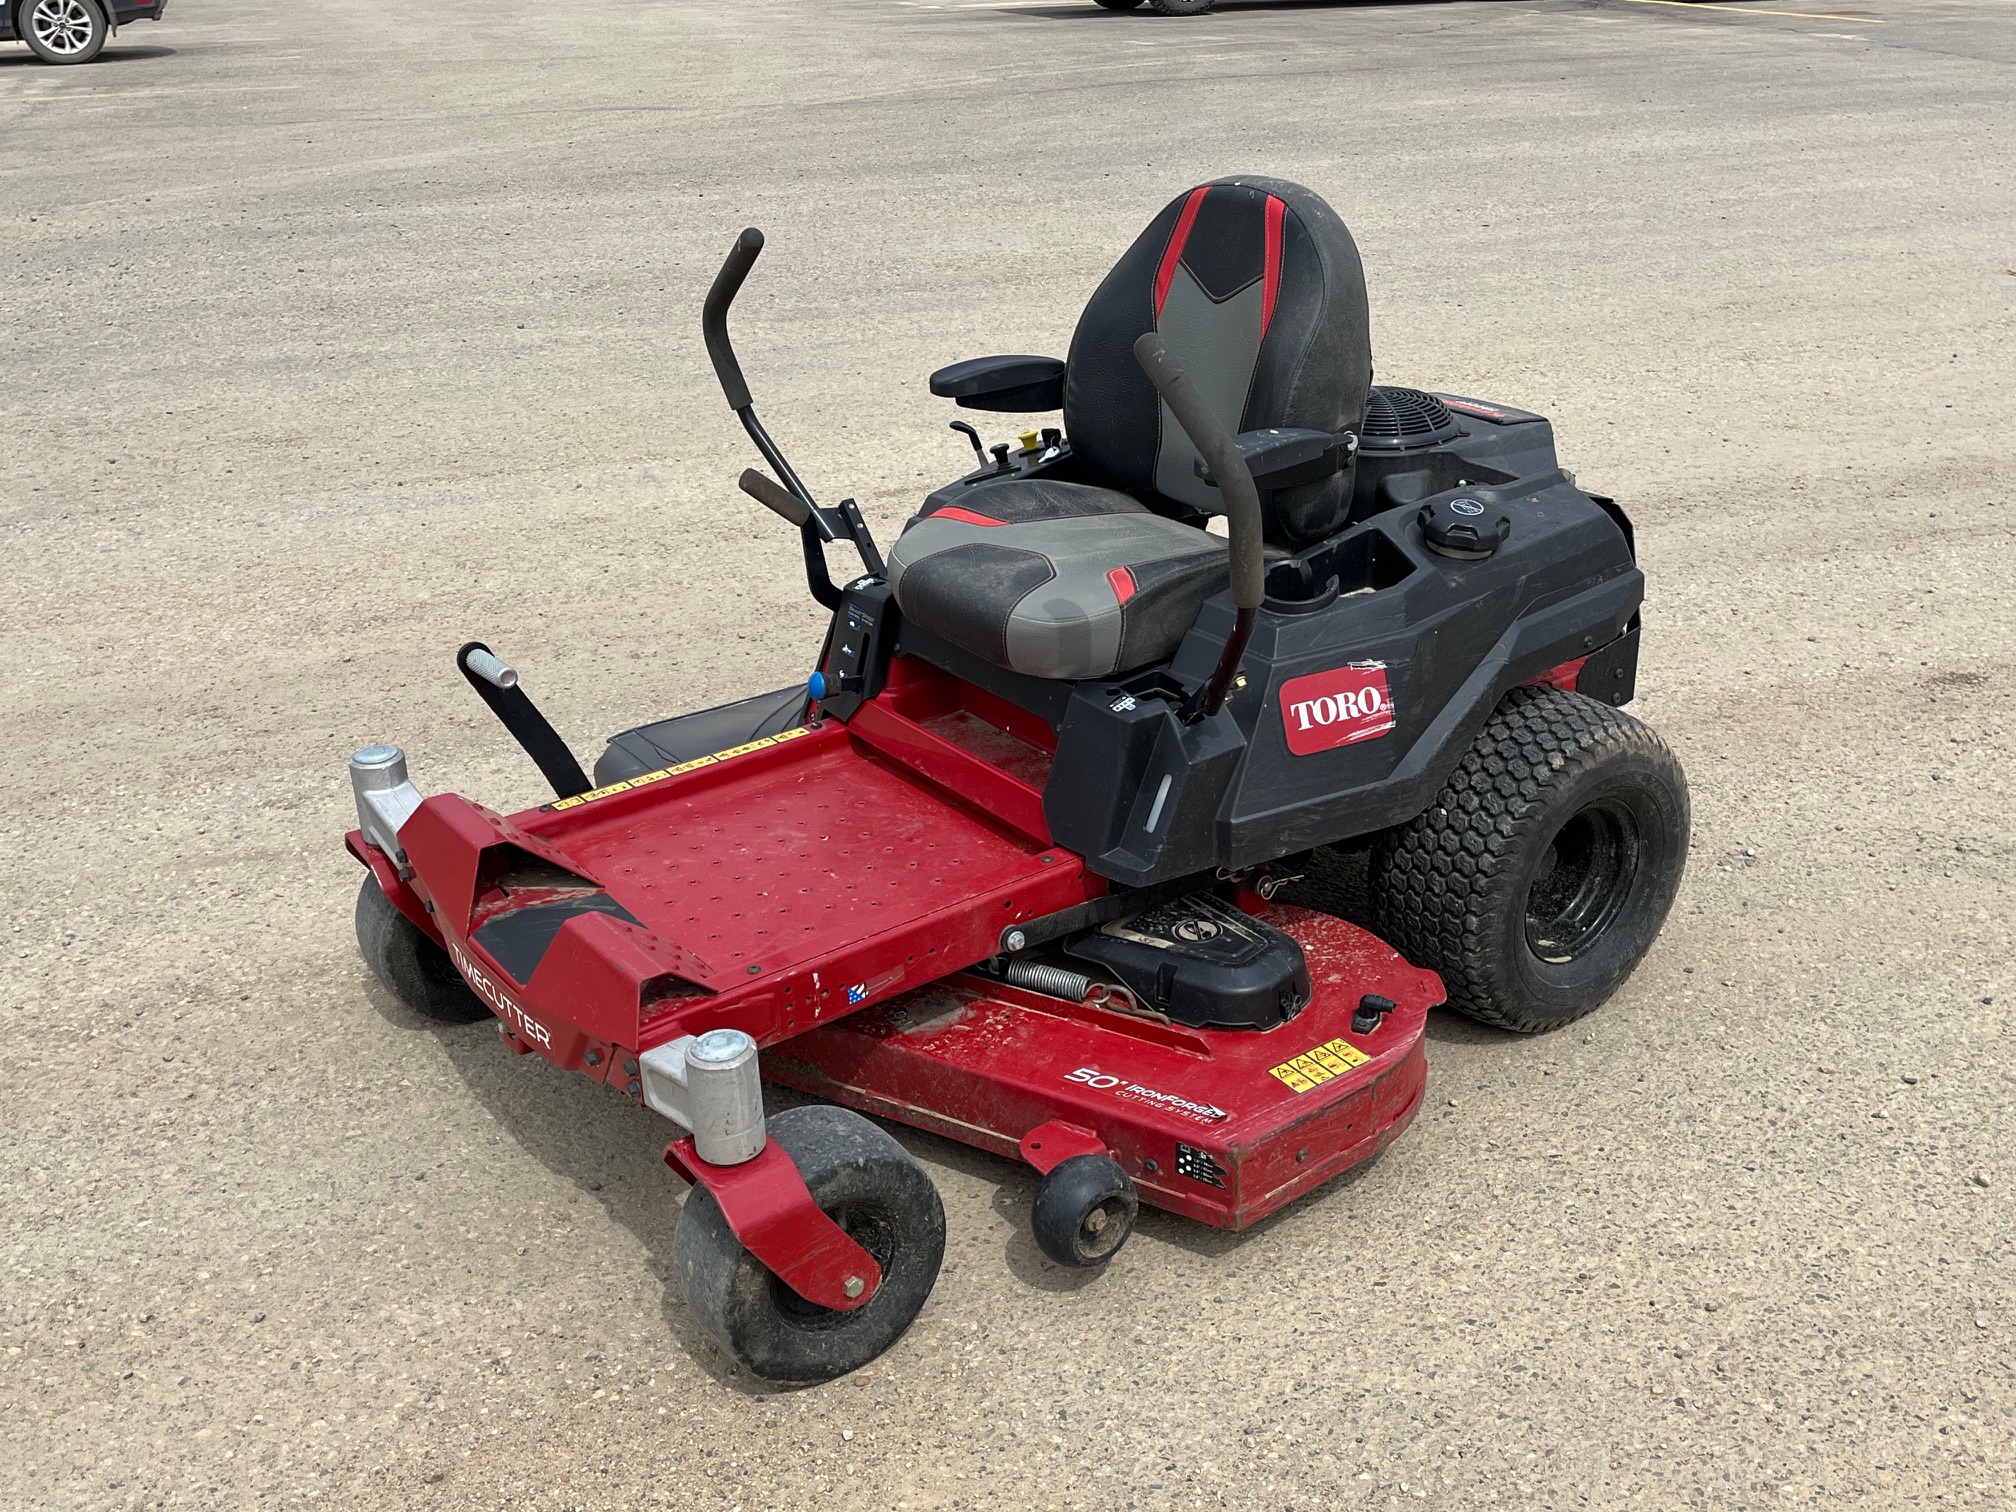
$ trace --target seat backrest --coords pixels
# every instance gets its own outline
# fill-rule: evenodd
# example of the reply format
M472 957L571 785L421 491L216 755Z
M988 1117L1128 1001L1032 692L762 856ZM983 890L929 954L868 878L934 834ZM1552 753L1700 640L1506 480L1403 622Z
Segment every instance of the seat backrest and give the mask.
M1198 476L1199 456L1136 362L1132 345L1146 330L1157 330L1217 412L1235 432L1283 426L1342 432L1361 423L1371 379L1369 317L1361 261L1347 227L1321 198L1303 186L1272 178L1234 175L1198 187L1172 201L1130 247L1092 296L1075 330L1067 365L1063 415L1074 453L1114 485L1136 493L1151 491L1206 510L1218 510L1218 493ZM1349 514L1351 481L1348 470L1263 497L1265 535L1273 545L1294 548L1343 527Z

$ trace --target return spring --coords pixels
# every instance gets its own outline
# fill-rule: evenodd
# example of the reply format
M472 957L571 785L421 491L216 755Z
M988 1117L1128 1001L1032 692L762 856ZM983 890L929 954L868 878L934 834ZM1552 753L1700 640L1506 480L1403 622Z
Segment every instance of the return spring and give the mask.
M1002 972L1003 979L1011 984L1031 991L1077 1003L1084 1002L1091 990L1093 981L1085 975L1050 965L1019 959L1009 959Z

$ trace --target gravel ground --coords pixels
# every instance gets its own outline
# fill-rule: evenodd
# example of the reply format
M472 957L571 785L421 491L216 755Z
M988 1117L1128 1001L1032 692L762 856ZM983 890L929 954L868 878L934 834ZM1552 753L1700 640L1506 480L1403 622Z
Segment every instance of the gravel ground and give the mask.
M2016 1508L2016 989L2009 948L2016 887L2016 503L2014 7L1985 0L1244 4L1192 22L1049 1L338 5L326 0L179 0L88 69L52 70L0 48L0 507L6 519L0 848L14 877L0 1020L0 1503L8 1507L680 1508ZM576 741L801 676L819 633L784 530L732 490L746 448L703 367L698 299L736 229L755 221L772 237L737 324L758 402L815 487L857 493L885 536L966 454L922 380L934 365L991 350L1060 351L1090 286L1173 192L1234 168L1298 178L1340 208L1365 252L1382 377L1502 398L1552 415L1567 464L1632 510L1651 583L1640 705L1689 766L1697 843L1670 927L1630 986L1584 1026L1528 1041L1437 1017L1428 1111L1383 1160L1236 1239L1156 1214L1108 1275L1063 1274L1033 1248L1023 1171L907 1132L946 1197L946 1272L914 1331L860 1378L793 1392L751 1382L697 1335L666 1275L681 1189L654 1160L665 1126L607 1092L506 1054L489 1028L422 1025L369 982L350 941L345 754L372 738L403 742L419 783L517 807L538 780L450 669L462 639L490 638Z

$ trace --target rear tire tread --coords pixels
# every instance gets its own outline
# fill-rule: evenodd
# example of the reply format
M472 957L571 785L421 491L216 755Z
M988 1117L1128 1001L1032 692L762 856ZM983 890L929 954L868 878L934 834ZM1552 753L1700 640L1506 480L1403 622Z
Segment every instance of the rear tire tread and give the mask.
M1415 819L1379 835L1371 857L1371 913L1375 931L1418 964L1441 974L1451 1007L1483 1023L1522 1033L1544 1032L1592 1012L1630 973L1656 936L1674 897L1686 855L1688 807L1686 782L1676 757L1656 733L1625 712L1580 694L1549 688L1521 687L1507 694L1430 806ZM1515 869L1564 820L1562 794L1598 767L1634 769L1678 800L1666 837L1655 836L1637 927L1644 936L1637 949L1583 989L1581 1002L1543 1004L1520 991L1506 942L1510 911L1522 921L1526 894ZM1678 856L1665 853L1677 840Z

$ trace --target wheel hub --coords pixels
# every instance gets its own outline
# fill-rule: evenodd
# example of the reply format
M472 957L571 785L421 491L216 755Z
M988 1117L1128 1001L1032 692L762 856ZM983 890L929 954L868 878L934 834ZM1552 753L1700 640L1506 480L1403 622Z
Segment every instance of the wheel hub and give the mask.
M46 0L33 14L30 23L36 39L52 52L67 55L81 53L88 47L92 34L92 17L85 7L84 0Z
M1639 839L1636 821L1624 806L1598 801L1576 812L1561 826L1545 851L1529 888L1526 915L1527 942L1534 954L1550 964L1567 964L1590 950L1617 914L1632 885L1636 873Z

